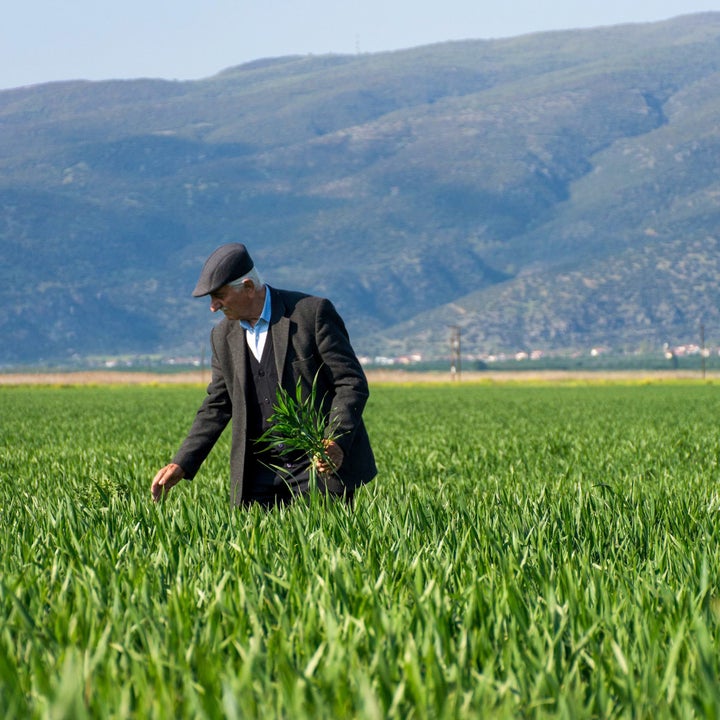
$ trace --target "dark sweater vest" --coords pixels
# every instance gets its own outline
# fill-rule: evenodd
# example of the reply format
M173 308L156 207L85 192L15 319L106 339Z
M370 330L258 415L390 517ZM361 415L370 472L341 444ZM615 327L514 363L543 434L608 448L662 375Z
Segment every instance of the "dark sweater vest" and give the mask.
M290 493L302 489L303 484L307 484L307 463L303 461L302 455L287 456L282 454L282 448L271 450L256 441L270 426L269 418L273 414L279 380L274 360L272 334L268 332L260 362L244 343L247 362L247 422L248 442L246 456L244 479L244 499L255 500L265 503L288 498Z
M276 391L279 381L274 361L272 338L272 334L268 331L266 341L260 361L258 361L245 342L245 351L247 359L248 377L247 417L248 437L253 440L259 438L270 426L268 419L273 413L273 407L276 397Z

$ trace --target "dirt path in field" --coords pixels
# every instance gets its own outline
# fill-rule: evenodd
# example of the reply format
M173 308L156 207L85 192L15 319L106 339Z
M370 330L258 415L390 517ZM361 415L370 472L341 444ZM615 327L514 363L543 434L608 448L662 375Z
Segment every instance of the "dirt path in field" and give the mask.
M130 372L99 370L95 371L24 373L0 373L0 385L101 385L116 384L135 385L208 384L210 371L199 371L172 373ZM503 371L463 372L459 382L566 382L570 381L589 382L649 382L676 379L702 379L701 372L695 371L529 371ZM370 384L399 383L458 382L458 378L453 378L450 373L434 372L416 372L401 370L372 370L367 373ZM720 374L707 372L706 381L720 381Z

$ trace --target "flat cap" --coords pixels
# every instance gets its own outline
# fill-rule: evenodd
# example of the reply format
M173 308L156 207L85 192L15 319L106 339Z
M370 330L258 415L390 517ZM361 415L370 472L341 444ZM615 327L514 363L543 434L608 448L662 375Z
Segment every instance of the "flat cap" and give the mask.
M202 269L196 286L192 293L193 297L201 297L209 294L217 290L224 285L243 276L253 268L254 264L244 244L240 243L230 243L217 248L207 259Z

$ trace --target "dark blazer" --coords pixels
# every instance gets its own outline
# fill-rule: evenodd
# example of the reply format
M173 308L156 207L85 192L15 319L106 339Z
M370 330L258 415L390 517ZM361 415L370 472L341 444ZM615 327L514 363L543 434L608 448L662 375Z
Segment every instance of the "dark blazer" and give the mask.
M309 395L316 374L318 378L316 396L329 420L328 426L339 434L337 441L344 453L344 460L337 474L343 486L351 490L371 480L378 473L362 415L369 393L366 377L350 343L344 323L329 300L296 292L274 289L269 287L272 314L270 326L276 369L282 385L294 398L297 380ZM173 461L182 467L188 479L194 476L227 425L232 419L231 480L231 503L240 504L243 497L245 454L253 449L247 447L247 364L244 331L238 322L224 319L211 332L212 360L212 377L204 400L189 432Z

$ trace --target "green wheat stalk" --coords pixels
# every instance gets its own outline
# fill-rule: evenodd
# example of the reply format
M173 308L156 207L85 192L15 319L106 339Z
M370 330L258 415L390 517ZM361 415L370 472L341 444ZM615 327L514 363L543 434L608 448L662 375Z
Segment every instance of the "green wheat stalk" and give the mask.
M296 450L302 452L309 462L309 485L311 493L317 490L317 464L320 460L332 468L333 463L326 450L326 442L336 440L339 436L332 427L329 430L328 415L321 410L321 403L317 402L318 393L317 386L319 370L314 377L310 393L304 396L300 379L296 383L294 394L278 385L272 416L267 420L272 424L257 441L282 456L288 455ZM272 465L274 470L287 472L286 468Z

